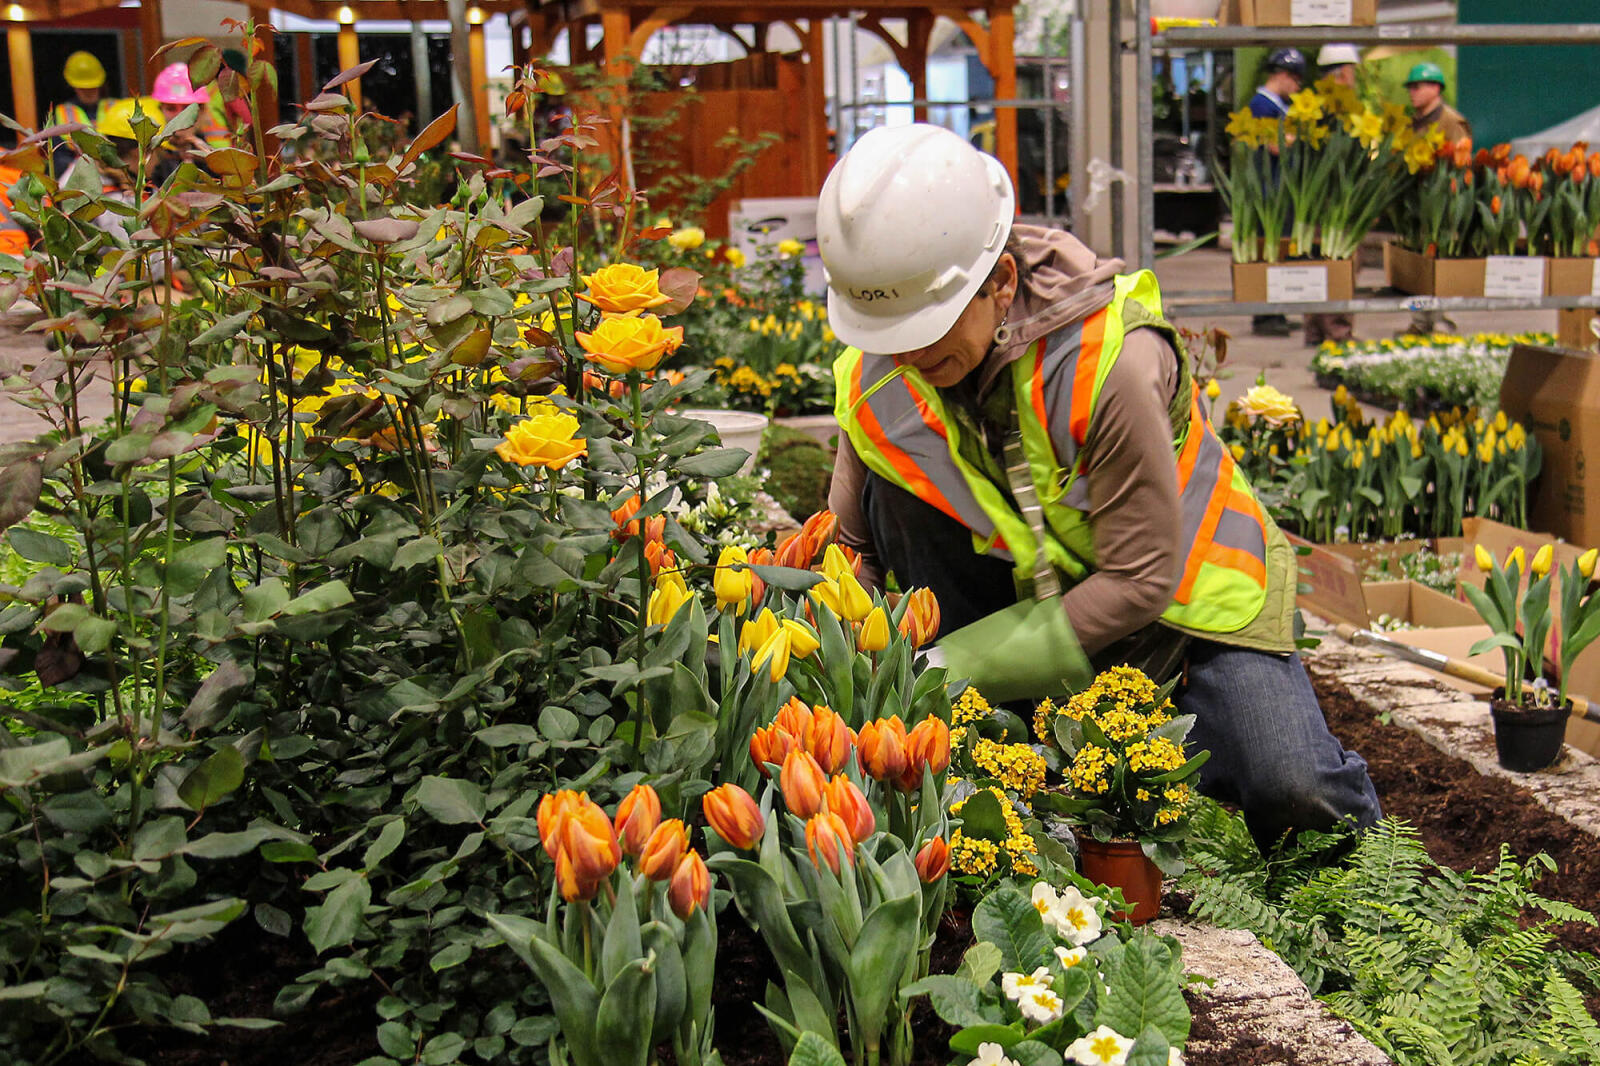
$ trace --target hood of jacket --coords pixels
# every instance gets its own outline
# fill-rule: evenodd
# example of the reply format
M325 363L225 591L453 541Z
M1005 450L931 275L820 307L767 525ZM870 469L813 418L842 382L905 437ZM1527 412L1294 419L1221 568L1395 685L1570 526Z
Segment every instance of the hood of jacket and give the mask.
M1039 338L1086 318L1110 304L1114 290L1113 278L1125 268L1121 258L1102 258L1067 231L1027 225L1015 225L1012 232L1020 245L1022 278L1017 296L1004 321L1011 333L1006 342L991 350L980 367L979 394L986 394L1001 370L1016 360Z

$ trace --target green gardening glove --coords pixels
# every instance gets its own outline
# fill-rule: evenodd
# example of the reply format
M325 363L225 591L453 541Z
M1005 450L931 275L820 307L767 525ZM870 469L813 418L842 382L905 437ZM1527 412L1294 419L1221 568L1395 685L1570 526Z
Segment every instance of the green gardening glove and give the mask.
M1041 601L1026 600L967 625L937 643L950 678L966 677L990 702L1001 703L1025 699L1038 700L1084 689L1092 682L1093 672L1058 598Z

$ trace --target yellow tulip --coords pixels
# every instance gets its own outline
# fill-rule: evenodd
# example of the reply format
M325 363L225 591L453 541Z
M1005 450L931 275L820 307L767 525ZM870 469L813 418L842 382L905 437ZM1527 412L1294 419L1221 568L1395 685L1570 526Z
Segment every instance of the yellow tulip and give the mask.
M820 640L811 628L804 623L793 619L783 619L780 623L781 628L789 634L791 654L797 658L806 658L815 652L820 646Z
M839 604L842 617L852 622L860 622L873 608L872 599L852 573L846 572L838 578Z
M775 684L782 680L786 673L792 651L792 638L790 630L781 626L762 644L755 654L753 661L753 668L759 670L764 666L770 666L770 680Z
M1580 556L1577 562L1579 573L1586 579L1592 577L1600 550L1594 549L1589 549Z
M1210 399L1215 400L1221 395L1221 388L1219 383L1216 379L1212 379L1205 385L1205 395Z
M814 602L819 606L826 609L835 615L842 617L843 613L840 598L840 589L838 583L832 580L825 580L813 586L809 591Z
M873 652L882 651L889 643L891 629L887 613L881 605L871 609L863 621L856 645L860 651Z
M779 628L778 620L770 608L764 608L754 619L745 621L741 628L737 650L742 655L762 646Z
M835 543L829 543L825 550L821 568L822 572L830 581L838 582L843 574L854 574L854 569L840 546Z
M1523 547L1519 545L1513 549L1508 557L1506 566L1508 570L1514 567L1519 573L1525 572L1526 568L1526 557Z
M1480 571L1487 573L1493 570L1495 563L1493 556L1482 544L1475 545L1474 554L1475 561Z
M1533 558L1530 567L1531 574L1542 577L1549 573L1553 556L1553 545L1547 543L1538 549Z
M720 553L713 581L719 610L734 609L737 615L742 615L748 606L753 587L753 572L747 567L747 555L743 548L735 546L725 546Z
M1493 422L1493 428L1499 432L1504 433L1507 428L1507 419L1504 410L1500 410L1496 412Z

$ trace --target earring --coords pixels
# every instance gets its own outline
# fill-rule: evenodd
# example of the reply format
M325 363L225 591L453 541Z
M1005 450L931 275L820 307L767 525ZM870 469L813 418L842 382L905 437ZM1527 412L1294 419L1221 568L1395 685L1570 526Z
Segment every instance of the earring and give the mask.
M993 343L997 346L1005 346L1010 340L1012 334L1012 330L1004 321L994 330L993 337Z

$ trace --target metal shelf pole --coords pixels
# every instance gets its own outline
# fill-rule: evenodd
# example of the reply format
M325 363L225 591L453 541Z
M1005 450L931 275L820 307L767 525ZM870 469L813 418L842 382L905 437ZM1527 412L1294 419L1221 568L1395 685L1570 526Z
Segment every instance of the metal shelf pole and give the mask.
M1153 59L1150 26L1150 0L1136 0L1135 13L1138 27L1136 53L1138 95L1136 107L1139 136L1137 158L1138 202L1137 254L1140 268L1148 268L1154 264L1153 85Z
M1159 48L1202 48L1211 49L1268 45L1283 42L1306 44L1350 43L1358 45L1375 44L1573 44L1600 43L1600 23L1582 24L1487 24L1426 25L1388 24L1372 26L1262 27L1232 26L1204 27L1173 27L1154 37L1153 46ZM1142 25L1148 36L1148 21Z

